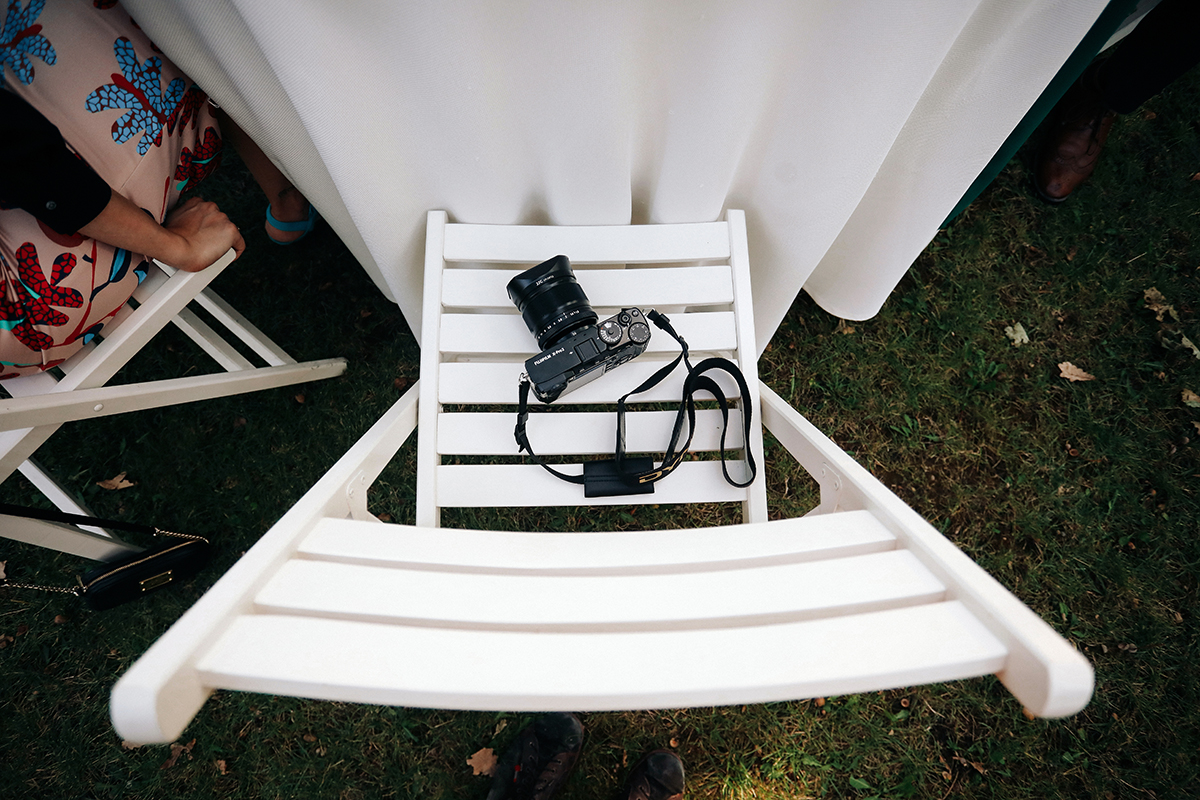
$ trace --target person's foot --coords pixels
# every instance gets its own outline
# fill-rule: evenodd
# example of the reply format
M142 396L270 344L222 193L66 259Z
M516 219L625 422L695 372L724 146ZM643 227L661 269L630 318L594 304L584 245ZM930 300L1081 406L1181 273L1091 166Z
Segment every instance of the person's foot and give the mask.
M549 800L561 789L578 759L583 741L583 726L573 714L555 712L543 715L520 731L505 752L498 764L487 800Z
M268 206L264 228L268 236L273 242L283 245L290 244L300 240L314 229L318 216L316 210L300 192L294 188L283 190Z
M676 754L668 750L655 750L646 755L635 765L626 788L625 800L680 800L683 796L685 777L683 762Z
M1094 70L1088 70L1068 91L1056 106L1051 116L1051 125L1038 157L1034 177L1035 187L1042 198L1052 203L1061 203L1093 173L1102 148L1117 114L1106 107L1095 87Z

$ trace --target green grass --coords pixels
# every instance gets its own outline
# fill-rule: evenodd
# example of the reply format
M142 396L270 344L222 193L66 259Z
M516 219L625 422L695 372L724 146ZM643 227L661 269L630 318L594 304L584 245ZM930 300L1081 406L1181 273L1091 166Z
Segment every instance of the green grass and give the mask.
M589 741L563 798L611 798L642 751L674 742L689 768L689 796L731 798L1174 798L1200 795L1200 719L1197 675L1200 559L1200 410L1182 403L1184 388L1200 393L1200 361L1178 344L1180 332L1200 344L1200 130L1200 77L1191 77L1118 123L1095 178L1062 208L1043 205L1028 190L1028 151L1021 154L967 212L937 236L876 318L844 327L801 295L761 361L764 379L1081 649L1096 667L1097 691L1087 710L1067 720L1031 720L993 678L815 701L726 708L584 715ZM211 536L219 550L214 565L189 585L108 612L91 614L70 597L0 592L0 671L6 682L0 701L0 798L397 798L482 797L487 786L465 763L480 747L502 748L524 716L368 707L224 692L211 699L178 743L191 746L171 765L167 746L124 750L107 720L107 694L116 678L344 452L418 375L418 349L404 321L327 230L295 248L272 248L258 229L262 210L245 173L230 163L204 189L252 233L246 257L218 280L216 289L300 359L342 355L351 361L347 375L334 381L66 426L39 452L39 459L82 494L95 511ZM67 584L86 565L79 560L3 541L0 552L11 576ZM799 514L813 502L812 483L769 441L767 475L774 515ZM377 484L371 508L404 522L414 514L411 444ZM204 363L179 336L162 335L121 377L133 380ZM569 510L521 516L523 527L663 525L675 512L664 507L595 521ZM1142 299L1149 287L1160 289L1182 320L1159 322ZM17 477L0 486L3 501L34 502L30 489ZM101 491L94 483L123 471L138 485L120 492ZM1073 384L1058 376L1067 360L1097 377ZM463 513L459 524L508 525L511 512L485 518ZM1015 348L1004 331L1020 322L1031 342ZM709 508L699 521L727 513Z

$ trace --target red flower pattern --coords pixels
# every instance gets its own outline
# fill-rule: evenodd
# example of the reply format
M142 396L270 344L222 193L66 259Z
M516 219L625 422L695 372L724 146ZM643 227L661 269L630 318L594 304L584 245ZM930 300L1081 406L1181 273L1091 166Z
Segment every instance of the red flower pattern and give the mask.
M69 317L52 307L81 308L84 301L82 295L76 290L58 285L76 268L75 254L62 253L53 262L51 275L48 282L40 265L36 249L32 243L26 242L17 251L18 280L10 287L8 279L0 279L0 322L9 323L4 327L10 327L17 339L33 350L41 351L54 346L53 338L35 329L33 325L58 326L67 324ZM17 300L10 299L10 290L18 296Z
M186 147L182 149L179 162L174 173L174 178L177 182L177 188L181 191L188 186L193 186L203 180L219 166L223 143L213 127L208 127L205 131L203 141L197 144L195 152Z

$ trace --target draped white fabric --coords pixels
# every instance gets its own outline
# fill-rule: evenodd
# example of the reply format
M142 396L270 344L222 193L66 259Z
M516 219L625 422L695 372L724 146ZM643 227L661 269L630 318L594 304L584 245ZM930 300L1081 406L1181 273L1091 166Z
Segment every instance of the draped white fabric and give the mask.
M413 331L420 332L422 251L425 211L445 208L455 221L485 223L617 224L716 220L727 207L747 210L759 347L764 347L802 286L833 315L860 320L873 315L1103 9L1105 0L928 0L920 3L873 0L797 0L658 2L647 0L443 0L437 4L375 0L123 0L154 40L250 133L314 202L383 291L399 303Z

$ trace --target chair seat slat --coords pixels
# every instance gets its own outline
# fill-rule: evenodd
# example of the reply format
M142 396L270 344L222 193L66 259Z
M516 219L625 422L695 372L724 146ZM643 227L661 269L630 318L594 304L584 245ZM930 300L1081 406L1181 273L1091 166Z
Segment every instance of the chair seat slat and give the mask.
M343 519L322 519L299 546L300 557L360 564L479 573L506 572L552 574L658 574L777 563L793 563L847 557L896 549L896 538L870 511L858 510L756 523L688 529L610 532L536 533L429 528Z
M543 633L445 629L278 615L249 615L237 618L197 663L198 678L208 686L354 702L485 710L544 710L550 697L554 707L588 711L754 703L865 691L978 676L1004 669L1006 647L956 601L840 617L745 627L676 631L586 633ZM579 680L583 664L588 678Z
M283 566L255 598L256 610L265 613L285 613L393 623L482 630L571 631L668 630L768 624L864 612L944 600L945 586L907 550L892 551L839 559L667 574L591 575L489 574L419 570L295 559Z

